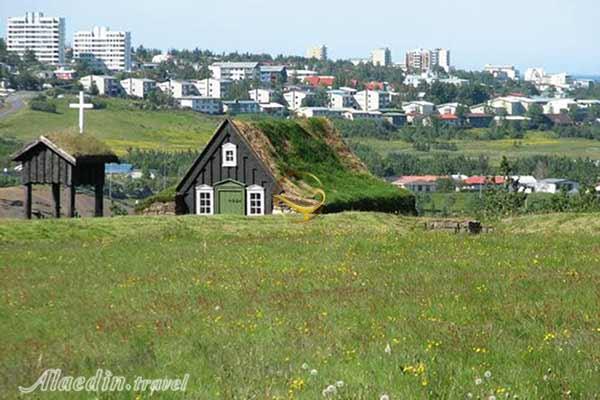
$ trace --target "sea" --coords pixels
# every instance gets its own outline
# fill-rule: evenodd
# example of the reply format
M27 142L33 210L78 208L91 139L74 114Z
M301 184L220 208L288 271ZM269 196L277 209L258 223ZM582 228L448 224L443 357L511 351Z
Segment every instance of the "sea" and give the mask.
M600 75L573 75L574 79L579 80L591 80L595 82L600 82Z

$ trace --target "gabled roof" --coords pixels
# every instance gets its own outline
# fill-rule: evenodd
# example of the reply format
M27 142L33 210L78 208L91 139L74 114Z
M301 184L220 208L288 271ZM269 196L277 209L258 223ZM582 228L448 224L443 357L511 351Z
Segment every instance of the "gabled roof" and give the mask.
M111 162L118 162L118 158L107 145L94 137L89 135L64 133L62 134L53 134L46 136L40 136L40 138L28 144L12 156L12 161L22 161L27 158L28 153L37 146L44 146L50 149L59 155L72 165L76 165L78 161L94 161L110 163Z

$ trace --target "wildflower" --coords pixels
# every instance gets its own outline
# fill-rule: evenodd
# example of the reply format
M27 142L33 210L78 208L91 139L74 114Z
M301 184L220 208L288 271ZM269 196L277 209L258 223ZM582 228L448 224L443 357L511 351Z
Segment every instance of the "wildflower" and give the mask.
M488 400L496 400L496 397L493 395L492 395L488 397Z
M475 380L475 384L477 385L481 385L483 382L481 378L476 378Z
M391 347L389 343L388 343L385 348L384 352L389 355L390 353L391 355Z
M335 385L329 385L327 388L327 389L331 394L335 394L337 393L337 389Z
M543 380L546 381L549 379L548 375L545 374L543 377Z
M491 371L487 370L489 371L485 371L484 376L486 379L490 379L492 375Z
M215 305L215 309L214 307L215 311L220 311L220 309L221 309L219 305L217 305L216 307Z
M473 398L473 397L472 393L468 392L470 393L467 393L466 397L469 399Z
M316 376L318 373L319 372L315 369L313 369L310 371L310 375L312 376Z
M389 395L385 394L383 394L380 396L380 400L390 400L390 399Z
M339 388L343 387L344 386L344 382L340 380L341 381L337 381L335 385Z
M301 367L303 370L308 370L309 366L307 363L303 363Z

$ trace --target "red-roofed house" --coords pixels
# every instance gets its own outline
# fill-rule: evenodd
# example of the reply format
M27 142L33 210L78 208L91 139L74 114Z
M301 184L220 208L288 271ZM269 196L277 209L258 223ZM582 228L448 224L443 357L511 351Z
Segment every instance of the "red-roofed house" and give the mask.
M505 184L505 178L501 176L473 176L469 177L463 181L464 186L463 187L464 190L471 190L475 191L480 190L487 186L500 186Z
M335 79L335 77L331 76L308 76L304 78L304 82L309 85L315 87L322 86L331 88L333 86Z
M429 192L435 192L437 189L437 181L441 177L432 175L426 175L422 176L403 176L392 182L392 184L409 190L416 193Z

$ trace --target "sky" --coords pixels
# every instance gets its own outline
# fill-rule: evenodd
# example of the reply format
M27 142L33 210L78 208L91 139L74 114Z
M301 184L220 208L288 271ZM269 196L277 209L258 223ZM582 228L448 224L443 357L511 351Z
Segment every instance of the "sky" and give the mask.
M108 26L113 29L132 31L132 44L166 50L172 48L200 48L220 52L241 51L304 55L308 47L319 44L327 44L331 58L367 58L374 47L390 47L395 62L401 62L407 49L447 47L452 51L452 64L460 68L480 70L486 64L513 64L524 72L527 67L543 67L550 72L567 72L578 75L587 74L600 75L600 1L592 0L506 0L499 2L480 0L431 0L421 1L391 0L294 0L142 0L0 0L0 32L6 36L6 17L22 15L27 11L41 11L48 15L66 17L67 43L71 43L73 31L88 30L95 25Z

